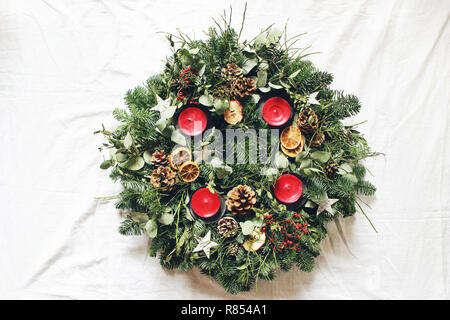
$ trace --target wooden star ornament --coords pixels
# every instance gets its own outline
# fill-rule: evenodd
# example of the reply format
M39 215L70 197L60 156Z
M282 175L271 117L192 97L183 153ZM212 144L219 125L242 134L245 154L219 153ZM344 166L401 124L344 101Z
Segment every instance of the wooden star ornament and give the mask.
M315 92L308 96L308 101L311 105L316 104L320 105L320 103L316 98L319 93L319 91L318 91L316 92Z
M326 211L332 215L336 214L335 213L331 206L340 200L338 199L329 199L327 194L325 194L325 198L320 202L315 202L318 204L317 215L321 214L324 211Z
M160 112L161 114L167 110L168 108L172 107L170 104L170 97L165 100L164 100L160 97L157 95L156 94L157 105L151 108L150 110Z
M202 238L198 237L196 239L199 243L193 251L194 252L196 252L203 251L206 255L209 260L210 256L210 249L218 246L217 242L211 241L211 231L208 231L206 235Z

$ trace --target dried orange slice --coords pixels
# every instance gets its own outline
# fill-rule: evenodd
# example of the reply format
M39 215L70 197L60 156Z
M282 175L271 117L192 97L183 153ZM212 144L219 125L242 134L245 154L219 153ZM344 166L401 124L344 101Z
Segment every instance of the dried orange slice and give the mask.
M293 149L286 149L282 144L281 146L281 150L289 157L296 157L299 153L303 151L304 147L304 137L302 136L301 142L297 148Z
M197 163L190 161L183 163L179 168L179 175L181 179L185 182L192 182L197 179L200 173L200 169Z
M224 120L229 124L234 125L240 123L243 119L244 118L243 113L243 108L241 104L236 100L231 100L233 101L230 101L229 107L224 113Z
M301 144L302 138L301 132L299 128L296 126L287 126L282 132L280 137L281 143L282 146L290 150L295 149Z
M192 160L192 154L190 150L186 147L179 147L172 151L172 152L169 157L169 164L172 169L177 170L183 163L188 162Z

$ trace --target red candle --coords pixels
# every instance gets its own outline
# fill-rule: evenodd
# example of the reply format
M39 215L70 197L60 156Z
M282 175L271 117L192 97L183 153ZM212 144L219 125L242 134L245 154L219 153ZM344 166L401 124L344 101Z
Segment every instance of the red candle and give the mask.
M274 187L274 193L276 198L281 202L289 204L297 202L300 198L302 194L303 189L303 185L300 179L294 175L289 174L285 174L278 178Z
M290 119L292 112L290 104L284 99L280 97L272 97L265 102L262 108L262 117L269 125L274 126L280 126L286 123Z
M206 129L207 123L207 118L205 114L201 109L194 107L188 107L182 111L178 117L178 126L182 132L189 136L196 136L202 133Z
M217 193L213 193L207 188L201 188L196 191L192 196L191 201L191 207L195 214L202 218L210 218L216 214L219 210L221 205L220 197Z

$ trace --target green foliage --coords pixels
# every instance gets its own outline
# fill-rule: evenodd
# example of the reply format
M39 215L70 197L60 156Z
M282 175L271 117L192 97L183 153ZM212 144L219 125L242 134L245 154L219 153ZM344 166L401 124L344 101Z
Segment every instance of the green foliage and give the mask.
M295 266L308 273L314 268L314 258L318 256L320 241L326 237L326 223L340 215L345 217L355 214L357 207L361 210L358 195L371 196L376 192L375 186L365 180L366 167L359 161L378 154L372 152L363 136L352 126L343 125L341 120L357 114L361 107L357 97L330 88L334 76L316 68L304 52L292 48L299 36L287 39L286 34L274 28L265 29L251 41L240 42L240 32L231 27L231 17L225 13L215 25L207 30L205 40L195 40L182 33L167 35L172 51L165 64L164 71L149 78L145 84L128 91L124 97L126 109L114 109L113 114L119 124L113 132L103 128L95 133L102 133L107 141L100 149L109 151L112 157L102 162L101 168L110 170L112 180L119 180L123 188L116 203L118 209L130 211L118 228L121 235L148 235L152 238L149 250L149 256L159 256L161 266L186 272L197 265L204 274L215 279L228 292L234 294L248 290L261 279L272 281L277 270L288 270ZM305 107L311 108L318 115L320 129L326 138L322 145L313 147L311 135L307 135L305 149L296 159L282 157L279 161L280 170L267 174L265 163L251 163L249 149L255 147L248 140L238 147L237 141L229 145L245 163L225 166L218 163L200 162L200 176L190 185L179 181L172 192L163 192L153 187L149 180L154 168L150 155L156 150L171 151L175 144L174 117L161 117L160 111L152 109L162 99L175 109L192 102L199 101L209 107L216 130L231 128L246 130L253 128L269 128L260 116L257 103L263 93L273 90L284 90L292 99L297 113ZM188 206L190 192L205 186L224 197L231 188L241 184L250 186L258 194L254 215L237 219L241 222L238 235L227 239L218 232L217 223L207 224L191 217ZM280 221L292 219L295 214L273 198L271 188L281 171L294 173L300 176L305 186L304 196L309 200L305 208L298 213L304 229L295 250L281 250L270 238L281 235ZM258 90L238 101L243 105L244 121L234 126L225 124L222 114L232 96L227 96L222 69L229 63L234 63L242 69L245 76L256 81ZM259 250L247 252L242 244L249 239L253 227L260 228L266 228L266 242ZM201 252L194 252L198 237L202 237L210 230L212 239L220 245L212 250L210 260ZM335 216L327 213L316 215L317 203L326 195L339 201L333 205ZM341 167L335 175L329 176L324 168L331 163ZM212 143L206 139L191 149L197 151ZM263 217L276 216L276 225L266 225ZM235 256L230 255L229 249L237 243L238 249ZM308 96L316 92L318 102L312 102ZM189 83L182 79L185 73L189 74ZM271 150L269 144L267 152L274 155L278 150Z

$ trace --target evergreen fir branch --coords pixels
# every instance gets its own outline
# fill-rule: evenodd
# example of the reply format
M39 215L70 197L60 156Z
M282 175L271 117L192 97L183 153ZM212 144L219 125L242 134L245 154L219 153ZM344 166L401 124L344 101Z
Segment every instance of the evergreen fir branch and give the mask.
M118 230L121 235L139 235L143 234L143 231L139 224L131 219L128 215L121 223Z

